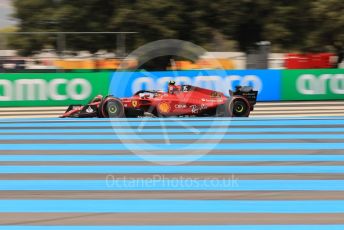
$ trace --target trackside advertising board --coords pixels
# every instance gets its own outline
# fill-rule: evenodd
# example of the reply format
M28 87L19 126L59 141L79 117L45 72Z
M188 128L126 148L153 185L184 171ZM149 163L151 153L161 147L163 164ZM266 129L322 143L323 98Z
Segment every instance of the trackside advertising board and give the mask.
M141 72L114 72L111 79L110 88L110 93L119 97L127 97L132 95L136 92L143 89L150 90L166 90L169 81L172 80L176 81L176 84L186 84L198 86L223 92L227 95L229 89L235 89L235 85L248 85L253 87L259 91L258 97L258 101L276 101L280 100L280 71L276 70L231 70L227 71L221 70L193 70L191 71L172 71L150 72L143 71Z
M20 73L0 74L0 107L19 106L65 106L71 104L82 104L87 103L90 99L99 94L106 95L110 93L117 97L127 97L132 95L137 91L144 89L166 90L169 81L174 80L178 84L187 84L194 85L220 91L228 95L228 89L233 90L236 85L248 85L253 87L259 91L258 97L258 101L303 100L329 100L344 99L344 69L322 69L320 70L207 70L173 71L149 72L145 71L137 72L128 72L124 71L110 72L76 73Z
M282 71L281 92L281 100L323 100L344 99L344 69L322 69L320 70L286 70Z
M0 74L0 106L63 106L71 104L82 104L87 102L96 95L101 94L105 95L108 94L108 90L110 73L32 73L30 74Z

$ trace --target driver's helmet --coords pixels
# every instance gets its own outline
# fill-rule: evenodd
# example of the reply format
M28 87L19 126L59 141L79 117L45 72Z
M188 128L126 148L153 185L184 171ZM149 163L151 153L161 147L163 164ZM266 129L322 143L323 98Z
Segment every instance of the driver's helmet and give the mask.
M92 103L96 102L100 102L103 98L103 96L102 95L98 95L95 97L94 98L92 101Z
M174 94L175 91L178 91L178 87L175 85L175 81L171 80L170 82L169 80L168 89L168 93L173 94Z

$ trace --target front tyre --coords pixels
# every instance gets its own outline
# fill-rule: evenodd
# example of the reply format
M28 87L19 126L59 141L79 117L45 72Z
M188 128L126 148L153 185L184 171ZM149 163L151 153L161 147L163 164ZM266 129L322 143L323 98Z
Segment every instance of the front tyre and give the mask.
M125 112L124 107L120 99L112 97L108 97L101 103L99 107L100 109L100 117L109 118L120 118L125 117Z

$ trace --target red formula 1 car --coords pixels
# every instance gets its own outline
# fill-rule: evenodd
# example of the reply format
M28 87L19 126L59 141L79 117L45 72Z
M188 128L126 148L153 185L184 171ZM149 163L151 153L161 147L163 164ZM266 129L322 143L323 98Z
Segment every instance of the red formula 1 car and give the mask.
M248 117L255 105L258 92L247 86L237 86L235 91L229 91L230 96L225 96L223 93L203 88L187 85L180 85L169 87L168 92L152 90L142 90L135 93L132 97L126 98L117 98L110 95L105 97L99 96L95 97L88 105L70 105L66 111L61 117L78 117L82 118L87 117L113 118L128 117L160 117L183 116L207 116L230 117Z

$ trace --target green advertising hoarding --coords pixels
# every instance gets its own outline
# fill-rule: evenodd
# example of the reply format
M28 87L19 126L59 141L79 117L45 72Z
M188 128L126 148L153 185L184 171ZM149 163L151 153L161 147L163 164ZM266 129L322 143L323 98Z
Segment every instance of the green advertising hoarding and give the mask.
M110 77L110 73L102 72L100 73L41 73L19 74L0 74L0 107L13 106L63 106L71 104L81 104L85 103L95 96L99 94L105 95L108 94L108 90Z
M329 100L344 99L344 69L321 69L317 70L282 70L281 100Z

